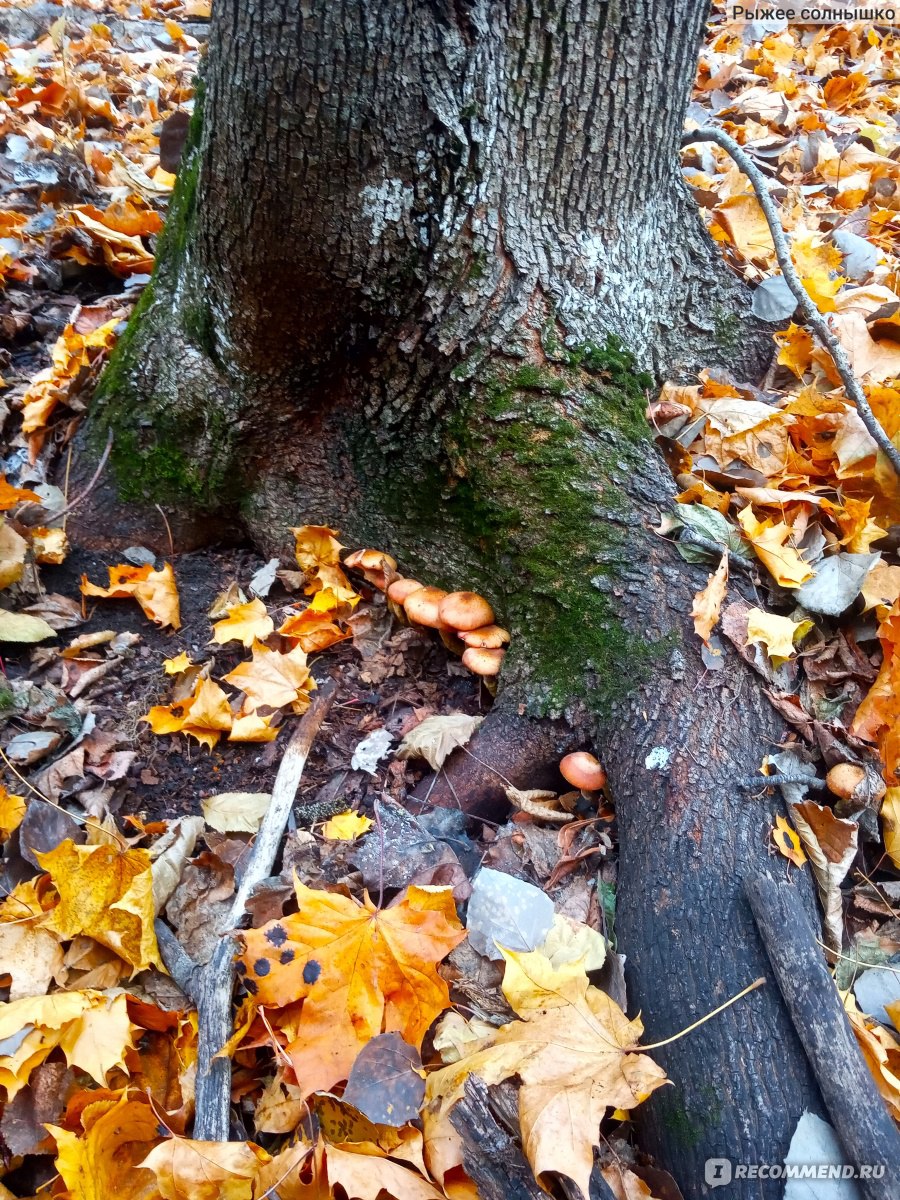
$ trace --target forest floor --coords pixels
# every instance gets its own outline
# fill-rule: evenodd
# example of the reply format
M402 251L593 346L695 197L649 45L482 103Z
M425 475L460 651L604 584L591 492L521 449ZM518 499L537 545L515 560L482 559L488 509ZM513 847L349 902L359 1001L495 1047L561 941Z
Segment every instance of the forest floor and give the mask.
M81 0L73 5L0 3L0 194L0 423L3 429L0 492L1 785L0 950L0 1196L82 1195L81 1164L101 1161L107 1195L152 1197L209 1177L246 1180L246 1197L310 1195L311 1175L354 1196L375 1195L353 1166L361 1155L390 1196L474 1195L448 1115L461 1096L447 1070L477 1053L484 1074L501 1028L513 1039L551 984L596 1006L602 994L627 1007L614 931L615 809L603 791L578 796L557 774L555 794L523 797L502 826L429 809L414 793L450 753L461 754L492 694L431 629L409 625L362 572L344 568L333 530L302 526L295 562L267 563L245 545L161 558L140 546L113 555L69 547L64 531L68 450L97 378L152 267L207 29L204 0ZM710 585L695 600L695 624L711 672L730 640L760 674L797 735L760 769L789 775L793 823L771 831L786 872L814 869L829 919L824 933L846 1005L886 1103L900 1116L900 788L893 785L900 752L891 672L900 653L899 491L808 332L789 323L767 379L741 382L710 375L665 389L649 411L683 492L663 531L691 530L743 559L767 605L722 604L729 555L710 558ZM833 320L889 436L900 431L900 150L894 90L900 44L892 34L843 29L742 30L717 23L703 53L687 128L716 120L751 146L772 183L804 285ZM234 1044L233 1111L247 1135L223 1153L190 1142L197 1027L187 999L162 972L152 920L161 914L196 962L206 962L221 936L289 740L310 701L311 681L337 690L308 757L280 859L251 901ZM724 154L700 143L685 149L685 173L728 260L756 290L759 315L786 323L793 313L755 197ZM325 938L368 913L366 896L379 899L416 963L416 982L387 989L374 956L369 973L386 992L362 1006L375 1034L357 1037L364 1016L341 1002L357 970ZM603 1122L597 1172L617 1198L679 1194L634 1151L621 1097ZM403 1120L386 1115L353 1062L368 1047L383 1100L398 1031L408 1053L390 1096ZM543 1147L557 1172L586 1187L593 1149L571 1131L569 1149ZM635 1103L662 1081L619 1011L602 1018L645 1073ZM467 942L458 915L482 866L522 885L469 906ZM546 1076L566 1104L583 1100L557 1031ZM293 875L337 907L300 928ZM850 766L850 785L824 792L823 773ZM326 1064L321 1041L339 1044L340 1069ZM130 1131L124 1141L104 1121L113 1110ZM304 955L320 982L293 968ZM504 975L492 941L507 947Z

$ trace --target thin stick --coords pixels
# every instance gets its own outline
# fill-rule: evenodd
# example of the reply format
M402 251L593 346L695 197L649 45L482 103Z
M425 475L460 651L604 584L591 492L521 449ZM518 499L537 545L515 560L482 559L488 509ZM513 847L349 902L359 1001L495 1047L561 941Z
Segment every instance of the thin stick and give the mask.
M855 375L846 352L806 290L795 269L784 230L765 178L742 147L723 130L712 127L703 127L684 135L681 146L704 141L713 142L725 150L750 181L768 225L784 279L796 299L804 321L816 334L831 356L849 397L854 403L864 426L891 464L896 474L900 477L900 451L893 443L873 413L863 389Z
M259 829L242 879L232 905L229 924L236 927L244 914L246 900L254 886L271 874L289 814L292 808L310 749L329 710L337 689L337 683L332 680L316 692L310 706L289 742L279 767L273 787L271 802Z
M195 1103L196 1116L193 1137L198 1140L223 1141L228 1140L231 1081L231 1060L219 1053L232 1034L232 1002L235 948L233 938L225 934L218 943L208 964L203 968L196 985L196 1004L198 1015L198 1049ZM287 747L274 783L271 803L261 826L231 909L230 925L237 926L244 914L246 900L252 888L271 872L311 746L327 714L337 689L336 682L331 681L318 691Z
M857 1185L866 1200L900 1200L900 1176L895 1169L900 1160L900 1136L860 1051L832 977L816 944L814 932L796 887L761 874L744 881L752 912L791 1021L808 1059L832 1123L847 1154L846 1162L856 1165L885 1166L883 1178L859 1178Z
M679 1040L725 1010L743 997L766 984L765 978L759 977L741 991L719 1006L679 1032L663 1040L647 1045L642 1044L636 1048L642 1052L659 1048Z
M47 521L55 521L60 519L80 505L90 495L97 483L108 459L114 440L113 430L110 428L105 448L92 478L83 490L70 502L62 509L57 512L48 514Z

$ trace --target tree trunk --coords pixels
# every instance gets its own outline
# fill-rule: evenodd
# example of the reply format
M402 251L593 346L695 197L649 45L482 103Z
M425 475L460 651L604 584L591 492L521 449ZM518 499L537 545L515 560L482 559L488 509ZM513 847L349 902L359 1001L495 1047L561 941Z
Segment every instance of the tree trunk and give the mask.
M742 795L735 780L752 773L783 730L735 655L720 674L705 673L690 625L691 596L707 574L683 565L651 528L674 492L642 414L656 378L702 365L727 364L747 375L769 352L739 283L722 268L678 176L676 150L705 12L691 1L433 0L216 0L202 120L195 120L153 282L103 383L89 439L114 431L113 463L131 515L108 493L79 525L84 540L132 537L146 499L167 501L181 544L196 542L237 515L265 549L285 549L287 526L308 522L338 524L350 540L392 550L406 571L436 585L480 589L514 633L497 704L479 740L524 781L536 758L592 737L608 766L623 839L619 928L631 975L631 997L653 1041L683 1027L768 970L740 884L743 874L773 871L766 848L772 805ZM648 1102L643 1136L689 1197L704 1195L704 1159L781 1163L801 1111L822 1104L773 983L659 1054L675 1084ZM743 1182L730 1195L776 1195L779 1185ZM483 778L466 793L470 806L494 800Z

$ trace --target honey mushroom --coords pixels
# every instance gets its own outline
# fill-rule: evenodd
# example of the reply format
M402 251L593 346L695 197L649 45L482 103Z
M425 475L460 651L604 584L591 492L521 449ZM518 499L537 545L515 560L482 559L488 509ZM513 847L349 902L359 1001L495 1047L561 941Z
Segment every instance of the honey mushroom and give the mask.
M346 568L360 570L366 580L381 591L385 590L387 579L387 571L396 572L397 562L391 555L379 550L365 548L351 552L345 559L343 564Z
M606 783L606 773L599 761L593 754L585 751L578 751L566 755L559 764L559 769L563 778L574 787L579 788L586 799L591 799L594 794L602 790Z
M407 619L403 606L407 597L413 592L421 589L423 585L417 580L401 577L392 582L387 589L387 599L388 607L394 616L405 623Z

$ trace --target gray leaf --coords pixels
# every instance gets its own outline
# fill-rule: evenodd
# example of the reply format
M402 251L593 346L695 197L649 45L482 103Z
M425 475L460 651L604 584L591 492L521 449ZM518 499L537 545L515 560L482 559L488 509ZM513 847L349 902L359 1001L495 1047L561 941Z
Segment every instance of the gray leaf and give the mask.
M791 317L797 306L797 300L783 276L777 275L764 280L754 291L751 306L752 314L762 320L775 323Z

